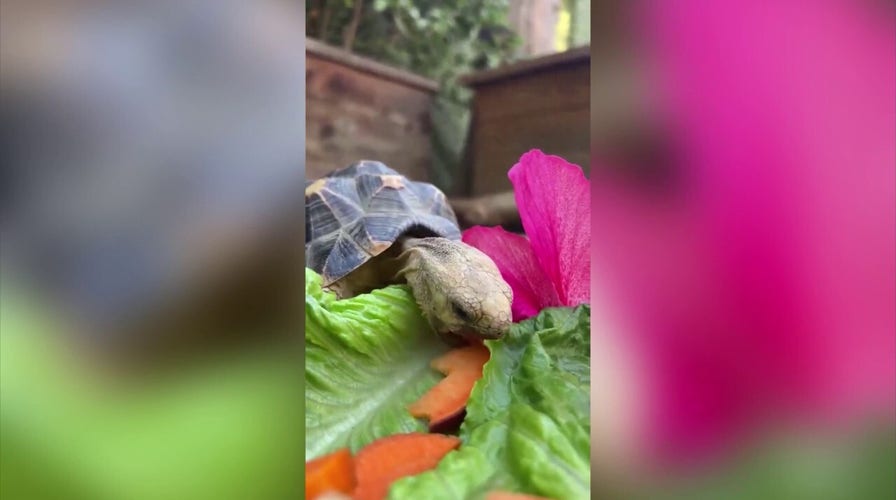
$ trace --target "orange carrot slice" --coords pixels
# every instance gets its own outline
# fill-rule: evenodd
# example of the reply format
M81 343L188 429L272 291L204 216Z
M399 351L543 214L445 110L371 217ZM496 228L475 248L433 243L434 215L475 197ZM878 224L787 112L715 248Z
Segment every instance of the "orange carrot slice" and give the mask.
M311 500L326 492L333 491L350 494L356 485L353 466L353 460L348 448L343 448L334 452L317 458L306 463L305 476L305 498Z
M434 468L445 455L459 446L461 442L457 437L438 434L414 433L394 435L379 439L361 449L355 456L355 475L357 479L357 486L352 496L356 500L381 500L385 498L392 483L401 478L421 473Z
M480 343L452 350L431 362L431 366L447 376L408 408L411 414L416 417L429 419L430 428L456 415L464 409L475 384L482 376L483 366L489 359L490 355L489 349Z
M500 491L493 491L486 496L485 500L551 500L545 497L534 496L520 493L516 493Z

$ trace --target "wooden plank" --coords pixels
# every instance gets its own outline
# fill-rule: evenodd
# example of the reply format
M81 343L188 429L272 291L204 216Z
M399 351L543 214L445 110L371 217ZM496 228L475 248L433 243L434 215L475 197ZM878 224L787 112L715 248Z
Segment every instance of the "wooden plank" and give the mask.
M477 225L490 226L502 226L506 229L521 230L521 221L513 190L503 192L470 198L449 198L448 201L456 215L460 226L464 229Z
M306 37L306 57L314 57L318 59L328 60L353 69L357 71L370 74L379 78L432 93L436 93L439 89L439 84L435 81L407 71L371 60L336 47L331 46L317 40Z
M559 155L571 162L580 165L586 173L590 174L590 60L579 60L578 62L552 66L549 71L522 74L515 78L506 78L477 87L474 102L473 132L470 144L472 167L472 196L478 196L512 189L506 173L524 152L538 148L546 153Z
M588 66L584 64L556 67L553 71L534 74L525 77L484 86L477 88L475 102L475 114L484 120L501 119L523 119L528 116L536 116L556 110L588 107L590 100L590 71Z
M431 146L430 106L433 98L431 91L398 83L393 80L327 59L309 55L306 61L306 178L316 178L362 159L378 160L414 179L430 180Z
M461 77L460 82L465 85L475 87L504 80L541 72L552 71L557 67L572 64L587 64L590 59L590 45L571 49L566 51L537 58L527 59L514 63L489 70L477 72Z
M590 117L588 108L546 115L537 120L522 121L502 127L476 122L476 128L484 131L476 134L473 145L473 155L474 161L472 194L476 196L504 191L512 188L507 175L508 170L517 162L521 155L532 149L540 149L546 153L558 155L582 167L586 174L590 174L590 153L588 121Z

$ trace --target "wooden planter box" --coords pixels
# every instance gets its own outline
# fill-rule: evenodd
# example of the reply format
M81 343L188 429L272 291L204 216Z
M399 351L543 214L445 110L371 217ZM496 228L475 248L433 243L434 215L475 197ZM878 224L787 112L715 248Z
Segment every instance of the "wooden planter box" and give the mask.
M590 47L586 46L561 53L527 60L491 70L468 75L461 81L475 92L470 140L467 153L470 160L470 194L474 196L512 190L507 173L523 153L531 149L540 149L546 153L558 155L582 167L587 176L590 172L590 149L589 140L590 118Z
M436 82L306 38L306 178L313 179L362 159L381 161L411 178L426 181L430 180L432 159L430 115L431 104L438 87Z

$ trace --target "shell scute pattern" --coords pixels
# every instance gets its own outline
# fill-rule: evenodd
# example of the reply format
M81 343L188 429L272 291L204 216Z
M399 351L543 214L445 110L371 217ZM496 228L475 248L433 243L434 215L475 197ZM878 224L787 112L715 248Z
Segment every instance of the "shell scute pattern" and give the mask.
M419 236L439 236L455 240L461 239L455 215L442 192L430 184L411 181L380 162L362 161L323 177L324 182L306 182L306 265L321 274L326 285L340 279L383 251L403 235L411 232Z

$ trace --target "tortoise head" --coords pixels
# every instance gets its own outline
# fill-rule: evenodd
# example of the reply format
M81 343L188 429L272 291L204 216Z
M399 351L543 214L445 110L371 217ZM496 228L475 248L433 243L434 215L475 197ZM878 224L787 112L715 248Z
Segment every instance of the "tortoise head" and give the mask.
M413 292L420 307L434 328L441 333L462 333L480 338L495 339L504 336L509 329L512 321L511 312L512 291L491 259L479 250L463 243L445 238L408 238L403 242L405 266L402 272Z

